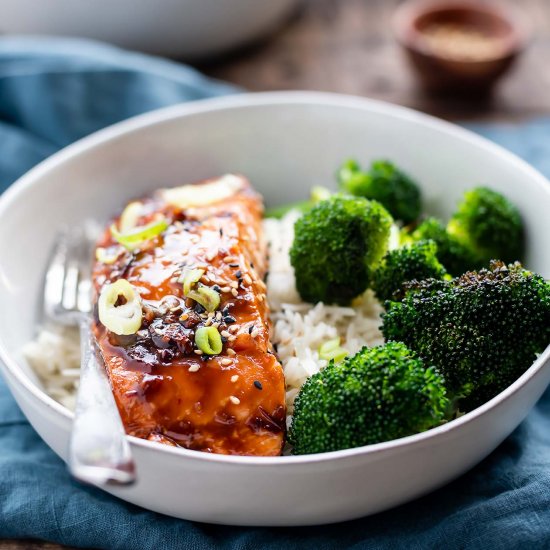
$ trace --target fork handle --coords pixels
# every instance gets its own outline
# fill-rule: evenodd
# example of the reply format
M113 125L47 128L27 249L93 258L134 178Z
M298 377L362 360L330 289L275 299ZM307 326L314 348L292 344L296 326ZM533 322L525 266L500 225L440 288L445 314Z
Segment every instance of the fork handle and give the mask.
M80 322L81 364L80 382L77 397L76 409L69 446L69 468L72 475L80 481L98 486L113 485L128 485L135 481L135 466L122 423L102 360L91 332L90 322L88 316L83 316Z

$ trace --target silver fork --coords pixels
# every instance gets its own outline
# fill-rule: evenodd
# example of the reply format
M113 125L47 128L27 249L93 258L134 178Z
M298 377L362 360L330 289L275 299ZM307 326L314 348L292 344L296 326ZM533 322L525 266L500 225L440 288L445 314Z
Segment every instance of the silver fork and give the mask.
M71 474L80 481L96 485L126 485L135 482L135 466L104 366L91 331L91 256L93 249L89 226L63 230L57 237L45 277L43 310L46 317L55 322L65 325L78 325L80 330L81 358L80 382L77 397L75 414L70 441L68 464Z

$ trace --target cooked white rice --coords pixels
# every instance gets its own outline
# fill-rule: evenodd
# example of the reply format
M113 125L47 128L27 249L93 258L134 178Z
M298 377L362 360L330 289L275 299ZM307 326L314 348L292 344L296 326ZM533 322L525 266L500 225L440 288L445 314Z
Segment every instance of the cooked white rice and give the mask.
M338 336L341 338L341 346L351 354L357 353L364 345L372 346L384 343L379 329L382 307L370 290L355 300L352 307L333 306L320 303L313 305L302 301L296 289L293 269L290 263L289 252L294 237L293 230L295 221L299 216L299 212L290 212L282 220L266 219L264 225L269 246L270 259L267 292L273 326L272 340L284 369L287 392L286 397L288 414L287 422L291 419L294 399L305 380L326 366L328 362L319 358L318 348L325 342Z
M276 348L284 370L287 389L286 398L288 409L287 423L291 417L294 399L306 379L326 366L327 362L319 358L318 349L326 341L339 336L343 347L352 355L365 345L371 346L384 343L379 329L382 307L370 290L355 300L352 307L331 306L320 303L314 305L302 302L296 290L293 270L289 260L289 250L292 244L294 223L300 214L291 211L282 220L266 219L264 225L269 246L270 262L267 291L273 325L272 341ZM41 380L47 393L67 407L73 409L78 382L80 360L78 331L61 327L48 327L41 330L37 338L25 347L24 353L29 363Z

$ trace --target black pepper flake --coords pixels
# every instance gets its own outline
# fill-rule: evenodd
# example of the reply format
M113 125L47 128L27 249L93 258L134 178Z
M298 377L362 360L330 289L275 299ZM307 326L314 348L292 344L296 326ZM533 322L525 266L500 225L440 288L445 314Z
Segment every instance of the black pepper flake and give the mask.
M222 343L227 343L228 340L227 337L223 336L221 336L221 339Z
M233 263L228 265L230 266L228 267L236 268L234 267L239 267L239 264L237 263Z
M242 276L242 271L240 270L236 271L235 274L236 278L240 279Z
M219 228L219 233L220 237L223 237L223 229L221 228Z
M253 270L254 269L254 265L253 262L250 262L250 266Z
M263 387L260 381L256 380L254 381L254 385L258 390L262 390L263 388Z
M194 308L194 311L199 314L204 313L206 310L203 306L197 303Z
M221 292L221 287L219 285L215 284L216 285L213 285L212 289L218 292Z
M253 324L248 328L248 332L250 335L253 331L255 327L255 325Z
M227 324L231 324L236 322L236 320L233 316L227 315L224 318L223 316L223 321Z

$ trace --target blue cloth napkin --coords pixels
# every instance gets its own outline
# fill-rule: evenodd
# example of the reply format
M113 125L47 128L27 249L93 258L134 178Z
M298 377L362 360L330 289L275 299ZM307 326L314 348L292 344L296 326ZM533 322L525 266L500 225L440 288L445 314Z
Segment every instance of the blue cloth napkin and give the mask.
M96 489L81 486L70 479L63 463L51 452L26 421L0 379L0 538L38 538L78 547L119 549L224 548L238 549L299 547L319 550L335 548L491 548L550 547L550 391L546 393L524 423L494 453L466 475L446 487L415 502L375 516L333 526L305 528L233 528L186 522L153 513L123 502ZM187 67L89 42L61 40L1 39L0 44L0 191L26 170L61 147L97 129L130 116L164 105L233 92L234 88L208 80ZM520 126L474 126L475 130L507 146L550 176L550 120L539 120Z

